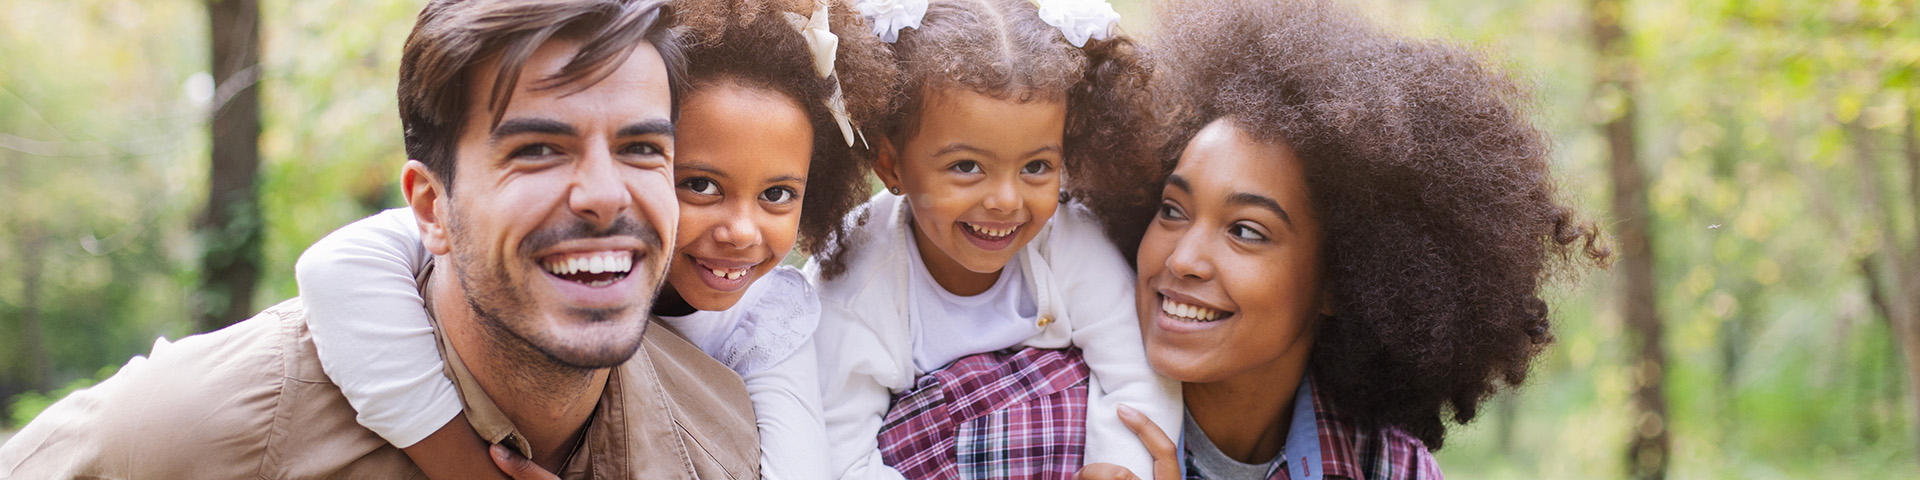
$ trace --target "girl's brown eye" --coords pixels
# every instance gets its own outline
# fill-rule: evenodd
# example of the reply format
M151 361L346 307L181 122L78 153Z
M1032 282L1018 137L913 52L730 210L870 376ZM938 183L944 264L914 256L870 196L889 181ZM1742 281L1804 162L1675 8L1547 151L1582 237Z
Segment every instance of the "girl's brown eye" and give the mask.
M1045 173L1051 169L1051 165L1044 161L1033 161L1025 165L1022 170L1022 173L1027 174L1041 174Z
M776 187L765 190L761 195L761 199L770 203L781 204L787 203L796 199L797 195L795 191L786 187Z
M950 167L950 169L959 173L970 174L980 173L982 169L980 163L969 160L959 162Z
M705 178L693 178L681 182L680 187L691 191L696 194L703 195L717 195L720 193L717 183Z

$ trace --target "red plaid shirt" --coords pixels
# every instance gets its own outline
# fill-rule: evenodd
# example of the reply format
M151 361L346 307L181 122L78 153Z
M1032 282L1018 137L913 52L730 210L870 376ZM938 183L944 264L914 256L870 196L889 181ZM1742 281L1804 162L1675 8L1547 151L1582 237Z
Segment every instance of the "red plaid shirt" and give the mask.
M1443 476L1435 459L1420 440L1396 428L1365 428L1352 419L1341 414L1313 389L1310 379L1304 377L1296 393L1295 412L1282 458L1267 475L1267 480L1311 480L1334 479L1371 480L1442 480ZM1187 480L1208 480L1196 467L1187 448L1182 443L1182 462ZM1303 420L1315 427L1306 429Z
M1030 348L970 355L918 378L913 389L895 397L878 438L883 460L908 479L1072 479L1083 461L1089 371L1076 347L1056 350Z

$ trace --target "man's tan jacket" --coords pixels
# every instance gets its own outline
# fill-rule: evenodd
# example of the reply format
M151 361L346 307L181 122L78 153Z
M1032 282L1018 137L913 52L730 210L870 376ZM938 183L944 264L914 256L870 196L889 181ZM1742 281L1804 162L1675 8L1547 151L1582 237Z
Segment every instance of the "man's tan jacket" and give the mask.
M136 357L111 378L94 387L74 393L50 407L0 449L0 479L109 478L165 479L312 478L425 478L404 453L355 422L355 412L322 370L307 330L302 303L295 299L276 305L253 318L217 332L187 337L175 343L157 342L149 358ZM579 449L560 475L564 478L633 478L638 479L757 478L759 452L755 422L745 387L737 375L655 321L635 356L613 371ZM461 385L468 412L482 432L511 432L512 426L478 420L497 416L497 411L476 415L477 389Z

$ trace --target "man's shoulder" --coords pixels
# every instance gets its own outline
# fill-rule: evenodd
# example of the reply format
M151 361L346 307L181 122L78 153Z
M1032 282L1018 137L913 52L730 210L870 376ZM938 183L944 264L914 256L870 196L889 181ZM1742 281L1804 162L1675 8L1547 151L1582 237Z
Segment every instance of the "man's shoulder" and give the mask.
M656 320L645 335L642 348L636 355L646 355L645 362L628 362L626 375L630 378L649 373L657 380L675 427L690 444L685 445L689 453L699 458L694 459L696 471L716 467L725 471L725 476L740 478L756 478L759 457L759 445L756 419L744 383L737 374L683 338L675 331ZM634 371L634 366L651 366L651 372ZM635 388L629 394L643 394L648 389Z
M400 453L355 422L352 409L322 372L305 331L304 311L297 299L277 304L252 318L214 332L185 337L176 342L157 341L149 356L135 358L109 379L57 402L0 450L0 476L79 475L156 478L231 478L267 475L394 472L381 477L407 477L411 466ZM353 467L377 464L390 467L371 471Z

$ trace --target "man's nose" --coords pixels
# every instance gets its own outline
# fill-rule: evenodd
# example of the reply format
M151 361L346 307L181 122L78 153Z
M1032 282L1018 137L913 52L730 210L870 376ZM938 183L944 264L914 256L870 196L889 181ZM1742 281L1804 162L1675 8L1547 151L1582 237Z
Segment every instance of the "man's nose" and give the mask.
M576 163L569 198L569 206L576 215L592 223L595 227L604 229L611 226L629 207L631 200L627 187L610 154L602 149L593 149L597 151L582 158Z

